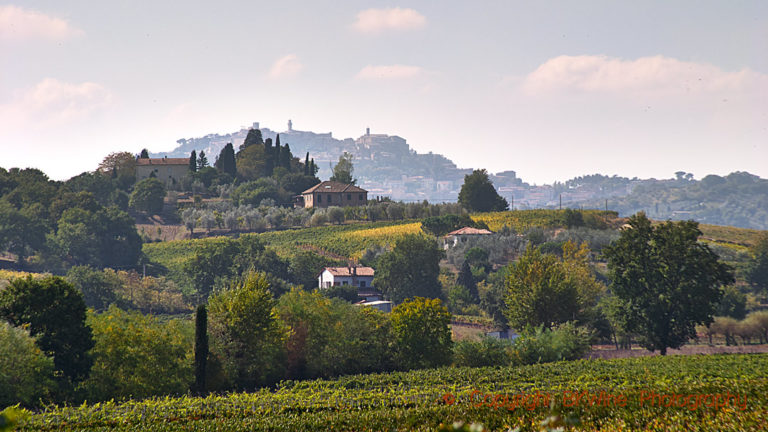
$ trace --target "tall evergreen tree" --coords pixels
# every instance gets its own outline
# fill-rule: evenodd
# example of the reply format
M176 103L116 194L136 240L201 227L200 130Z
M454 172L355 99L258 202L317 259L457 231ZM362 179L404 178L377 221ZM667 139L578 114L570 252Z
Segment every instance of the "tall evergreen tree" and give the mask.
M292 158L292 154L288 143L281 149L280 156L280 165L290 171L291 168L290 163Z
M145 149L142 149L141 154L140 152L139 158L144 159L149 159L149 156L148 151L145 147Z
M310 172L309 174L313 176L316 175L319 170L314 160L314 158L313 157L310 161Z
M309 152L307 152L306 155L304 165L304 174L305 176L310 175L310 167Z
M472 298L474 302L479 302L479 294L477 288L477 282L472 274L471 267L468 260L465 259L458 276L457 280L457 284L462 286L466 288Z
M207 362L209 350L207 327L207 312L205 304L202 304L197 307L196 314L195 351L195 391L199 394L204 394L206 391L206 378Z
M197 155L195 150L193 150L190 155L189 160L189 170L193 172L197 172Z
M217 159L216 164L216 168L220 171L229 174L234 178L236 175L236 166L235 155L232 143L228 143L221 151Z
M209 166L209 163L205 154L202 150L201 151L198 157L198 161L197 165L199 170Z
M274 157L273 142L271 138L267 138L264 142L265 152L264 151L265 169L265 173L267 176L271 176L275 165L274 162Z

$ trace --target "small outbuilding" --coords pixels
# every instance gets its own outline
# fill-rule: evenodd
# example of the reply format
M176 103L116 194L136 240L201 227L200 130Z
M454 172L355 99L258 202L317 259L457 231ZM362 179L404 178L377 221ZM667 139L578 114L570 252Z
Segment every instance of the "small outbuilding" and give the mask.
M444 248L448 249L451 247L455 246L461 242L465 242L469 239L477 236L488 235L492 234L492 232L486 229L481 229L470 227L464 227L457 230L453 231L449 233L444 236Z
M363 206L367 205L367 191L357 186L333 181L324 181L306 190L300 195L296 197L295 207L300 207L309 208L316 207L325 208L333 206L343 207L354 206Z

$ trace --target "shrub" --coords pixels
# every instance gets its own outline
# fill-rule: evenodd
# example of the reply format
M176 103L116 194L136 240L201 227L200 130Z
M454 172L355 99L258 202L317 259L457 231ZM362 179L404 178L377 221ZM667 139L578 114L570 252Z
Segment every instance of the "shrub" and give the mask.
M45 398L53 387L53 360L45 355L35 343L35 338L31 337L28 330L15 327L0 319L0 390L0 408L19 403L25 406L30 406L41 398Z
M518 338L514 342L514 346L512 355L514 363L521 365L551 362L566 360L574 360L582 357L590 348L591 333L586 328L577 326L570 322L568 322L549 330L541 326L534 329L528 329Z
M511 360L510 355L513 345L510 341L488 337L484 337L478 341L465 340L454 343L454 364L457 366L480 367L487 366L505 366L509 364Z

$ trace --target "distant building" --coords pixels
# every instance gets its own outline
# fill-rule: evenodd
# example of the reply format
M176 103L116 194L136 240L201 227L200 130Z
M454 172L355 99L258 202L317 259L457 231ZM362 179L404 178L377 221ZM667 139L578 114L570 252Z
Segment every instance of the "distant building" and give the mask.
M484 229L480 229L469 227L463 227L463 228L453 231L449 233L444 236L444 248L448 249L451 247L455 246L461 242L467 241L467 239L483 235L489 235L493 233L488 230Z
M318 276L318 288L325 289L334 286L353 286L358 288L359 292L369 292L373 289L374 269L370 267L347 266L349 267L326 267Z
M154 177L167 186L175 184L183 177L189 173L189 158L171 158L165 157L163 158L138 158L136 161L136 180L139 181L146 178Z
M333 206L345 207L348 206L365 206L367 203L367 191L354 185L331 181L324 181L303 192L297 199L295 206L308 208L317 207L323 208Z

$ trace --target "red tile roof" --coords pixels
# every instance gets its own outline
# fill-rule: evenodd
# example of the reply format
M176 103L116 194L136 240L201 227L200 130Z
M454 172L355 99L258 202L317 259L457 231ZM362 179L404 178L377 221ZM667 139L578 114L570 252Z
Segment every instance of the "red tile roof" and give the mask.
M464 227L446 234L446 236L463 235L483 235L492 234L492 232L488 230L484 229L480 229L469 227Z
M323 269L330 272L334 276L345 276L349 277L353 275L352 270L355 269L356 273L356 276L374 276L374 269L370 267L359 267L353 268L347 267L327 267Z
M189 158L138 158L136 161L138 165L189 165Z
M324 181L302 192L302 194L310 194L314 192L345 193L343 192L354 193L359 193L361 192L366 193L367 191L354 185L350 184L346 184L338 182L332 181Z

